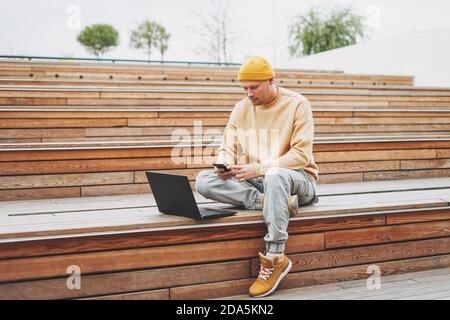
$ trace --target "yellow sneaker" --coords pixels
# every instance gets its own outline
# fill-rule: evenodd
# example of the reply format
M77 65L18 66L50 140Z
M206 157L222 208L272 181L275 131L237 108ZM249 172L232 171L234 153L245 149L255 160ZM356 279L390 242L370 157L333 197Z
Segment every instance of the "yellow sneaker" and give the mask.
M259 275L258 277L249 289L250 296L255 297L263 297L268 295L275 291L278 286L283 278L288 274L292 267L292 263L287 256L283 254L279 257L275 257L273 261L269 258L260 253L259 254L261 265Z

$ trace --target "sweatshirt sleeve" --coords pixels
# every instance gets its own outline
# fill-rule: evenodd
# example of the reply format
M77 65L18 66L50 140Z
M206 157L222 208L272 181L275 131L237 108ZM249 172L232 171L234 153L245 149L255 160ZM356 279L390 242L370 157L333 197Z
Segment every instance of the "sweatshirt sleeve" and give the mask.
M312 157L314 130L314 125L312 112L310 103L307 100L300 103L297 107L294 118L293 131L290 141L290 150L286 153L278 158L274 159L270 159L261 163L255 164L255 170L257 175L260 176L265 175L270 168L277 167L281 167L291 169L304 169L310 164Z
M239 145L237 135L237 127L236 123L238 110L238 105L236 105L231 112L230 117L226 126L224 130L222 139L221 144L218 150L218 154L216 162L224 164L236 164L238 157L238 147Z

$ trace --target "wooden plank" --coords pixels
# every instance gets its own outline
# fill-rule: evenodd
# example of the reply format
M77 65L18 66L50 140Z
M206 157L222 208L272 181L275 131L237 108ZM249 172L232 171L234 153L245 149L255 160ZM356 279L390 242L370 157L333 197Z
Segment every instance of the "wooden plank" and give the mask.
M26 199L41 199L45 198L50 199L56 198L79 197L81 196L81 192L80 187L60 187L56 188L50 188L28 189L20 189L4 190L0 190L0 201L10 201Z
M4 90L0 90L0 97L4 98L5 97L15 97L24 98L22 97L31 98L67 98L71 97L84 98L100 98L100 92L77 90L76 92L70 91L62 91L32 90L23 90L15 88L17 89L10 91Z
M0 97L0 105L45 105L57 105L55 106L67 105L67 99L63 98L41 98L19 97Z
M326 174L320 174L318 182L318 184L332 184L341 183L360 182L364 181L363 173L362 172L360 173L348 173Z
M438 267L437 269L431 268L428 270L411 272L400 274L389 275L383 276L383 282L393 282L407 280L413 280L421 282L417 279L431 277L439 275L448 275L449 271L449 268L443 267ZM338 286L344 289L358 287L366 284L366 280L353 280L355 281L350 281L338 284Z
M224 126L228 123L228 118L199 118L201 119L195 118L191 119L175 118L159 118L155 119L129 119L128 122L130 127L160 126L193 126L197 125L208 126Z
M226 100L240 100L245 97L243 94L234 90L229 92L213 91L203 91L193 90L190 92L182 92L179 90L172 90L168 92L161 91L159 92L152 92L148 90L143 91L125 92L119 91L115 91L108 92L104 91L100 92L100 99L133 99L137 98L144 99L162 99L185 100L189 99L196 100L207 100L211 99L217 100L221 99ZM94 96L91 98L99 98ZM2 95L0 90L0 96Z
M180 143L183 140L169 140L172 138L165 135L153 135L151 136L116 136L112 138L108 137L96 137L74 138L46 138L27 141L25 138L23 142L42 142L42 146L49 145L49 143L55 143L61 146L69 145L70 146L81 146L84 144L88 144L94 146L113 146L130 145L130 142L137 146L144 142L154 144ZM208 137L193 135L192 138L198 140L203 139L203 144L206 139L210 140L215 143L220 143L220 140L223 134L217 133L206 136ZM11 142L16 143L20 143L21 141L14 139L6 139L5 143ZM16 147L14 145L5 147L6 148ZM4 141L1 138L0 141Z
M437 158L450 158L450 149L439 149L441 150L437 150Z
M280 285L279 290L310 286L359 279L367 279L369 275L367 271L370 264L363 264L365 265L349 266L320 270L316 270L301 272L289 273ZM171 299L177 300L186 299L207 299L218 298L242 294L248 294L248 289L255 279L255 277L251 278L238 280L195 285L178 287L170 289ZM450 267L450 255L437 256L400 260L377 263L383 276L437 268ZM273 295L277 295L276 291Z
M111 149L107 148L89 149L42 150L12 151L3 152L0 161L22 161L55 160L78 159L125 158L160 157L167 157L172 155L172 147L156 146L155 147L141 148L115 148Z
M318 185L317 192L320 196L344 194L378 193L380 192L399 191L403 191L422 190L431 189L450 188L450 178L442 177L441 178L419 179L413 179L381 181L360 182L354 183L331 184L325 185Z
M117 111L113 110L105 111L72 111L68 110L64 111L44 111L26 110L8 111L0 109L0 114L2 119L28 119L26 118L35 119L90 119L107 118L111 119L124 118L154 118L158 117L159 111ZM216 114L210 116L215 117L219 117L219 114L223 114L222 117L229 116L229 112L219 112ZM171 112L178 117L186 117L188 116L177 115L179 112ZM203 117L206 116L210 113L204 113Z
M426 116L418 117L387 117L379 116L377 117L355 117L341 118L337 118L336 123L338 125L366 125L368 124L373 125L378 124L382 125L389 124L450 124L450 117L424 117Z
M440 158L442 159L430 160L432 159L424 160L401 160L400 162L402 171L403 170L407 170L428 169L449 168L450 168L450 159L444 159Z
M0 142L1 144L18 143L38 143L42 142L42 139L40 138L24 138L14 139L5 138L7 139L0 138Z
M85 275L81 274L81 289L77 290L69 290L66 285L67 281L67 277L47 280L40 280L29 282L24 282L0 284L0 300L11 299L11 300L34 299L59 299L76 298L105 295L112 295L116 293L126 292L143 291L179 286L230 280L250 277L250 263L247 259L243 261L228 262L179 267L114 273L97 275Z
M443 237L450 236L450 220L443 221L424 223L405 224L393 226L387 226L367 228L362 228L353 230L337 231L325 231L325 247L329 249L365 245L387 243L402 241L422 239Z
M421 211L409 213L388 213L386 216L386 222L388 225L408 223L417 223L431 221L447 220L450 216L450 209L445 209L432 212L427 212Z
M264 250L264 241L259 239L227 241L199 244L166 246L162 247L127 250L119 250L90 253L20 259L0 260L0 282L15 281L61 276L65 276L67 267L71 265L77 265L83 274L120 271L156 267L175 266L190 264L242 259L253 257L260 251ZM315 234L295 235L289 238L286 249L287 252L299 252L319 250L323 250L323 236L320 232ZM35 274L38 269L40 274Z
M153 205L142 207L112 210L77 211L76 209L68 214L36 215L32 221L16 217L10 217L1 230L0 238L10 238L44 236L60 234L70 234L138 229L149 228L181 226L212 223L208 221L199 221L175 216L161 215ZM376 194L364 197L360 195L347 195L331 197L326 197L320 201L319 205L302 207L299 211L297 217L290 219L315 219L319 217L326 217L349 214L362 215L374 215L389 210L402 210L402 212L414 212L423 208L429 210L439 210L448 208L448 201L438 198L439 194L446 194L449 190L429 190L419 192L413 191L406 195L402 193L402 199L398 200L398 193L390 193ZM233 208L237 212L235 216L217 219L214 223L228 222L226 223L247 221L256 222L262 221L261 210L244 210ZM217 208L230 208L231 206L217 203Z
M248 293L248 291L255 279L250 278L244 279L221 282L212 283L201 285L184 286L172 288L170 288L170 292L171 300L185 300L190 299L194 300L207 299L211 299L223 297L232 295Z
M325 215L335 213L343 214L347 213L385 211L389 210L416 209L420 209L424 205L430 207L439 207L444 208L448 206L448 201L441 198L449 192L446 188L441 190L411 191L407 193L401 192L392 192L378 193L363 195L360 194L340 196L332 196L322 197L319 203L313 206L302 207L297 211L297 216L304 217Z
M399 243L376 245L343 249L338 249L326 251L297 254L290 255L289 257L293 263L292 272L324 269L352 265L383 262L385 261L405 259L418 257L431 256L450 253L450 238L437 238L439 239L412 241ZM252 259L252 275L256 276L259 271L259 259Z
M66 103L53 101L53 103L43 103L49 100L48 98L39 100L38 98L34 98L30 102L37 102L41 105L52 104L61 105L65 104L69 106L184 106L212 106L221 107L225 106L231 108L238 99L222 100L180 100L158 99L147 99L149 98L141 99L136 98L134 99L104 99L106 98L98 99L92 98L88 99L76 98L68 98ZM6 105L23 104L25 103L21 101L27 101L33 98L0 98L0 104ZM387 106L387 102L383 104L379 106ZM33 103L26 103L31 104Z
M192 225L200 222L190 219L160 214L155 206L150 205L141 207L120 209L96 210L74 210L67 213L50 211L51 215L45 213L34 215L32 220L23 218L29 214L12 215L3 217L4 224L1 230L0 238L9 238L31 236L36 236L107 231L175 226ZM428 209L446 207L448 202L430 199L414 201L397 201L385 203L381 205L372 204L369 208L365 208L363 204L357 204L352 208L336 205L331 202L329 206L324 203L322 210L315 206L302 207L299 213L300 218L340 215L344 214L357 213L365 215L372 215L379 211L391 209L392 210L424 207ZM242 210L233 208L237 215L226 218L222 218L223 222L251 221L256 222L262 220L261 212L257 210ZM221 208L231 208L231 206L217 203L214 207ZM213 221L221 222L221 219ZM201 222L208 223L206 220Z
M20 179L14 176L4 176L0 177L0 190L13 189L23 189L47 187L68 187L72 186L95 185L130 183L133 183L133 172L111 172L109 173L84 173L70 174L38 175L20 176Z
M443 111L419 110L414 111L410 110L403 110L399 111L391 110L388 109L384 111L379 111L375 110L371 111L359 111L355 110L352 116L356 118L377 117L381 115L386 118L391 118L396 117L394 118L414 117L417 119L424 118L439 117L439 118L443 117L447 118L450 114L450 111L441 110Z
M20 175L39 174L72 173L105 172L122 171L145 170L173 169L180 168L186 168L186 164L179 164L175 163L169 158L143 158L119 159L78 160L46 161L12 162L4 162L0 168L0 175ZM189 169L189 173L192 174L198 173L198 170ZM182 171L187 174L188 171Z
M366 107L370 108L379 107L389 107L390 103L387 101L338 101L332 100L334 101L310 101L312 102L312 106L313 108L320 107Z
M385 170L400 170L400 161L394 161L371 161L351 162L347 162L339 163L341 162L324 163L320 163L320 174L332 173L353 172L365 172ZM323 177L321 175L320 179Z
M282 294L279 296L287 300L297 298L300 300L337 300L354 300L359 298L355 298L351 299L346 297L352 294L358 296L358 294L365 295L377 296L382 292L392 289L407 288L413 284L418 284L414 280L410 280L390 281L386 282L383 276L381 287L377 289L369 289L366 283L358 287L343 289L338 286L337 284L338 290L321 292L318 287L313 287L317 290L308 294L305 290L297 294L294 291L296 290L288 290L287 294L284 292L279 292Z
M142 292L128 293L115 295L103 296L95 297L81 300L169 300L170 296L168 289L161 289L159 290L148 291Z
M89 197L117 195L125 195L146 194L152 192L150 188L148 183L142 183L138 184L134 183L132 184L105 185L87 186L81 186L81 197Z
M401 132L440 131L449 131L450 125L448 124L395 124L391 125L373 124L368 125L337 125L331 126L315 125L315 132L320 133L331 133L350 132L354 133L379 132L383 133L386 132Z
M375 153L370 151L359 151L315 152L314 155L316 162L320 163L331 162L338 162L363 161L388 160L398 160L403 159L407 160L414 159L432 159L436 158L436 150L432 149L418 149L414 150L410 149L411 150L380 150Z
M190 181L195 181L196 178L200 171L205 170L211 170L211 167L205 167L201 168L197 168L193 169L194 168L167 170L154 170L162 173L177 174L187 176ZM145 171L136 171L134 177L135 178L134 182L137 183L147 183L148 181Z
M367 290L358 292L352 292L352 290L348 290L348 293L345 292L338 296L332 299L351 299L364 300L368 299L373 300L390 300L408 296L416 294L418 292L428 293L432 292L436 292L436 290L450 290L450 283L430 284L426 284L414 282L413 280L409 280L412 282L399 287L397 286L391 286L386 288L382 286L380 290L375 290L372 292L368 292Z
M58 79L39 77L28 78L12 77L2 79L1 83L6 85L53 86L116 86L120 87L125 86L149 88L203 88L226 89L234 89L238 87L237 82L216 82L209 80L205 77L205 81L146 81L142 78L142 74L138 74L133 80L129 81L117 79L110 79L106 80L96 79ZM320 83L317 85L300 84L294 81L279 80L275 79L275 83L289 89L294 90L320 91L332 89L343 90L349 92L354 92L363 91L376 92L380 91L385 92L395 91L404 92L435 92L450 93L446 88L419 87L383 85L379 86L372 86L354 84L354 85L344 83Z
M422 170L394 171L372 172L363 172L364 177L364 181L378 181L390 179L392 180L397 179L412 179L429 178L446 177L450 177L450 169L436 169L432 170Z
M395 137L392 141L372 141L368 142L366 141L350 143L334 142L316 142L314 145L314 156L318 152L342 151L369 150L387 150L400 149L409 150L432 149L438 149L449 148L450 141L446 140L440 140L418 141L395 141Z
M267 231L266 227L263 222L248 224L229 224L204 227L194 225L190 228L177 229L177 228L147 231L132 233L126 231L122 233L102 234L65 238L57 237L39 240L28 241L19 241L0 243L0 259L51 255L73 253L89 252L116 249L138 248L163 245L196 243L201 242L264 237ZM289 222L288 232L291 236L295 234L313 232L318 232L326 230L335 230L359 227L378 226L385 224L385 215L374 215L370 216L356 216L303 220L293 220Z
M411 101L406 101L408 102L400 101L391 101L393 102L389 102L389 106L394 107L408 107L421 108L438 107L442 108L449 107L450 103L448 102L431 102Z
M175 112L169 111L161 111L159 112L158 113L158 118L204 118L208 117L219 118L227 118L229 117L231 112L229 111L193 111L195 112L179 111Z
M69 198L57 200L17 201L0 204L0 211L5 211L22 214L25 213L41 213L51 211L56 211L60 212L69 211L73 211L74 207L79 210L114 209L120 208L139 207L147 205L156 205L153 195L149 194L147 195L96 197L92 198L74 199ZM320 197L334 195L367 194L383 192L416 191L422 190L443 189L450 188L450 178L435 178L428 179L380 181L357 183L347 183L339 184L319 185L317 191ZM212 202L194 191L194 197L198 203ZM135 172L135 182L146 182L142 172ZM189 170L181 169L169 170L165 172L187 173L188 175Z
M95 119L2 119L0 122L0 128L74 128L97 127L109 127L128 126L128 119L110 119L104 118L99 121Z
M0 135L5 138L74 138L85 137L85 129L68 129L64 128L60 129L54 129L50 128L44 129L29 129L29 128L25 130L21 129L0 129Z
M174 127L164 126L166 127L136 127L114 128L86 128L86 137L101 137L130 136L144 136L163 135L167 135L170 141L171 136L173 138L180 136L178 139L183 138L188 141L187 135L198 134L203 135L206 133L197 127L197 128L189 126L184 128ZM221 128L213 126L206 128L210 130L215 130L214 133L215 134L222 132Z

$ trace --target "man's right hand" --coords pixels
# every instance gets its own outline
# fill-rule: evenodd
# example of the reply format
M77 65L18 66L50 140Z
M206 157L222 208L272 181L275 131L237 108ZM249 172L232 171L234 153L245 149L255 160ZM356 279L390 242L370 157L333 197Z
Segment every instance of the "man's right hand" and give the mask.
M229 179L230 178L234 176L235 176L235 174L232 170L228 171L225 172L224 169L222 169L214 168L215 172L218 176L220 178L223 180Z

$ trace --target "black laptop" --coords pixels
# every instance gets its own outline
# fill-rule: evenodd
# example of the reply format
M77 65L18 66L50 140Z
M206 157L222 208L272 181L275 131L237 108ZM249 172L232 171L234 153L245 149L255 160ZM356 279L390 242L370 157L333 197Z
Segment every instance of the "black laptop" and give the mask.
M146 174L156 202L159 211L166 214L182 216L197 219L212 218L230 216L237 213L233 211L212 209L213 208L198 207L196 202L187 176L148 171Z

